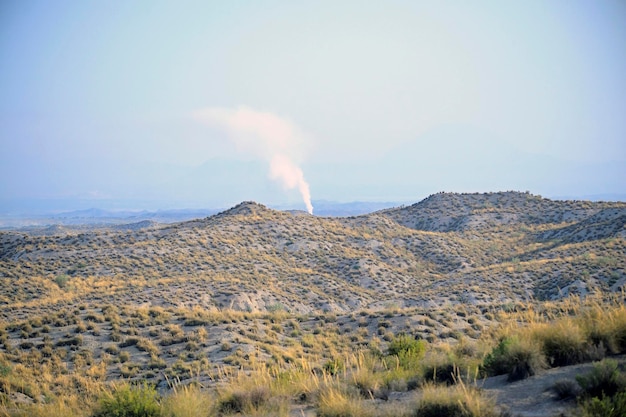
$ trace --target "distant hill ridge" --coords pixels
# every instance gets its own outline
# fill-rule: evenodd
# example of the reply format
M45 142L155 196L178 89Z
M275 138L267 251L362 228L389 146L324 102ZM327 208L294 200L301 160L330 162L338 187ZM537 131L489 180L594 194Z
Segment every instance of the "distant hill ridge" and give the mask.
M175 223L158 223L148 220L120 224L54 226L36 229L0 231L0 364L6 378L0 378L2 409L8 410L6 401L28 401L41 412L40 380L49 386L53 396L86 389L91 397L97 380L147 383L165 390L173 382L222 389L212 398L220 412L237 411L229 405L249 386L239 373L266 384L271 375L299 382L293 391L284 391L282 382L274 392L291 400L290 416L316 411L310 400L318 388L317 370L351 369L366 370L365 379L345 374L346 402L367 396L366 406L378 409L394 391L388 414L397 410L398 399L413 407L416 393L408 391L408 377L426 381L433 366L451 375L442 379L433 371L432 379L444 383L453 378L454 360L477 367L492 345L492 358L502 348L499 337L512 326L531 326L517 336L553 332L566 350L574 346L573 360L598 358L620 341L605 335L619 332L619 314L599 315L603 299L611 297L610 309L620 311L626 284L626 203L548 200L528 193L501 192L481 194L438 193L412 205L347 217L326 217L295 211L278 211L249 200L216 214L200 214ZM564 373L545 370L548 379L530 379L503 386L506 374L477 383L497 389L499 402L505 394L526 411L531 393L552 405L557 403L541 388L528 394L529 385L554 386L558 377L572 379L584 369L579 364ZM413 341L419 339L424 371L400 367L406 356L384 356L396 345ZM602 327L599 338L589 332L601 317L617 323L615 329ZM546 337L532 354L549 362ZM389 359L393 369L385 375L378 367ZM545 326L538 318L559 319L555 325ZM311 383L301 383L303 374L311 374ZM578 295L562 304L551 302ZM278 408L258 408L271 414ZM29 385L20 383L25 374Z
M244 201L231 208L219 213L214 216L221 217L237 215L260 215L274 210L270 209L264 205L253 201Z
M570 223L584 220L606 209L626 210L626 202L597 202L574 200L551 200L525 192L506 191L508 192L476 193L438 193L410 206L383 210L378 212L407 227L419 230L444 232L480 229L518 223L529 225Z
M279 304L292 311L351 311L357 308L382 309L387 305L424 306L457 303L484 304L534 299L558 299L575 292L618 291L626 287L626 203L575 201L554 201L527 193L503 192L480 194L437 193L416 204L352 217L320 217L271 209L249 200L210 217L170 224L142 222L119 227L50 230L44 234L15 231L0 232L0 278L4 279L0 294L0 303L28 302L50 296L51 301L60 290L53 279L67 274L70 288L80 288L83 294L97 293L99 286L83 286L84 280L103 281L120 290L114 295L141 304L171 305L198 305L204 308L267 309ZM142 284L136 288L123 287L129 279ZM26 283L38 283L32 289L16 290ZM8 307L0 310L8 318L13 311Z

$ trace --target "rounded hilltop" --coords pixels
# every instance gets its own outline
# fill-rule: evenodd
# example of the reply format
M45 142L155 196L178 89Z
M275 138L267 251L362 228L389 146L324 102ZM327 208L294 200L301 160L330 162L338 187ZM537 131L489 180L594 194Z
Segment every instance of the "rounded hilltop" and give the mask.
M407 227L420 230L443 232L475 230L520 224L530 225L549 224L558 224L564 222L581 221L606 209L624 209L624 202L595 202L575 200L551 200L528 192L506 191L504 192L476 193L462 193L442 192L434 194L421 201L410 206L383 210L379 213Z
M235 216L239 215L244 216L258 216L266 214L275 213L280 212L298 216L303 215L310 215L305 210L275 210L254 201L244 201L231 208L217 214L216 217Z
M217 214L217 216L224 216L245 215L243 216L252 215L259 215L263 213L273 211L262 204L252 201L243 201L235 206L222 212Z

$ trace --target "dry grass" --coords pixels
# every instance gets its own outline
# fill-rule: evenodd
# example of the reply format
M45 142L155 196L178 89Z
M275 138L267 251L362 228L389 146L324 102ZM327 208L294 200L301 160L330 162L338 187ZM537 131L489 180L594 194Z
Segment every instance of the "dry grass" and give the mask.
M48 404L34 404L17 407L9 405L0 405L0 416L5 417L84 417L90 414L91 405L84 402L84 400L76 396L69 396Z
M172 390L162 401L162 413L164 417L207 417L214 414L215 406L215 397L195 384L190 385L175 385Z
M373 416L373 410L365 402L356 390L350 390L345 387L340 386L326 385L318 395L317 408L319 417L359 417L357 416L369 417Z
M532 305L528 304L501 316L500 330L484 334L482 341L458 340L433 344L417 344L415 351L412 340L401 335L392 343L374 348L365 347L355 352L343 350L331 359L320 356L309 356L287 362L279 361L272 364L260 359L258 352L239 353L242 358L247 355L246 366L239 370L226 366L204 370L201 366L194 368L195 359L185 362L179 357L173 365L166 363L165 375L170 368L188 367L185 375L160 402L160 410L167 415L211 415L243 413L247 415L288 415L295 403L314 404L320 415L339 416L427 415L432 409L456 409L461 415L491 416L493 404L469 385L476 376L477 365L487 350L504 336L516 341L504 351L507 366L522 369L524 376L531 374L525 366L529 363L533 369L540 370L551 352L564 352L568 362L553 361L551 365L589 359L588 350L605 342L614 352L620 352L624 307L618 300L589 299ZM44 366L26 366L15 361L38 363L38 356L7 354L0 358L2 411L6 415L56 415L85 416L89 414L90 407L110 389L105 379L108 370L115 362L81 359L72 346L57 348ZM414 408L406 404L392 408L382 406L372 407L373 401L386 398L389 392L415 389L423 398ZM196 326L189 329L175 326L171 320L168 325L171 334L185 335L211 343L211 328L203 335ZM141 336L131 336L131 346L121 349L135 349L129 367L135 367L142 376L145 371L137 359L149 352L138 349L138 345L148 340ZM319 328L319 324L284 318L279 319L285 328L308 332ZM20 392L35 400L43 395L48 403L19 405L10 401L12 392ZM449 372L451 378L431 378L436 381L450 383L449 387L423 382L433 370ZM243 322L267 321L267 330L277 319L262 315L235 317ZM73 357L74 368L68 368L67 361L58 357L60 351ZM346 319L337 317L337 322L355 323L354 328L358 332L358 316ZM319 329L313 344L321 343L328 335ZM188 384L187 378L206 381L207 385ZM23 331L24 326L14 326L4 334ZM407 351L416 354L415 361L406 359ZM185 314L173 313L170 319L174 321ZM301 344L286 344L287 351L295 346L301 349ZM255 335L262 338L262 327L258 326ZM233 315L226 314L227 322L233 325ZM289 342L291 337L281 336L280 342ZM599 329L593 323L605 323ZM130 309L125 315L129 317L134 314ZM92 314L87 308L82 314ZM87 404L82 409L75 404ZM180 352L186 351L181 342Z
M422 396L417 405L413 416L418 417L454 416L463 417L495 417L499 414L496 410L494 401L486 397L477 389L471 386L464 384L460 379L456 385L443 387L436 385L427 385L422 388Z
M502 326L490 336L497 342L485 360L484 369L490 375L509 373L511 381L533 375L547 366L557 367L602 359L607 354L626 353L626 347L623 342L626 319L626 309L620 296L605 298L600 297L570 298L558 303L546 303L535 306L529 304L518 311L501 314Z

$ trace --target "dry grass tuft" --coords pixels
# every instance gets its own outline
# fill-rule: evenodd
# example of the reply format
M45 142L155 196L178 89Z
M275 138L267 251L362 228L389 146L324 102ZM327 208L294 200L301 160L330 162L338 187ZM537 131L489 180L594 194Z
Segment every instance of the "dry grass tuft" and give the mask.
M213 414L215 410L215 401L212 395L206 390L201 389L198 385L194 384L188 385L175 385L172 390L162 401L162 411L163 417L207 417Z
M476 388L468 385L459 380L457 384L450 386L442 386L429 384L423 387L422 398L418 403L413 416L418 417L434 417L443 416L466 417L494 417L498 415L495 408L495 404L493 400L486 397Z

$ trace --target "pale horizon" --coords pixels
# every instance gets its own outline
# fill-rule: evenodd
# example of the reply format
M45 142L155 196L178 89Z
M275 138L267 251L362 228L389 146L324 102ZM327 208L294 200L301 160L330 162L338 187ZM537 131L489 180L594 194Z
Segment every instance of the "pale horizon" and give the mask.
M394 1L371 4L353 1L302 3L275 1L252 3L189 1L181 2L9 1L0 5L0 199L0 213L25 214L34 210L67 211L89 208L149 210L166 209L226 208L250 199L271 207L315 208L315 201L417 202L435 192L469 192L525 191L551 198L626 200L626 27L626 3L620 1L451 2Z

